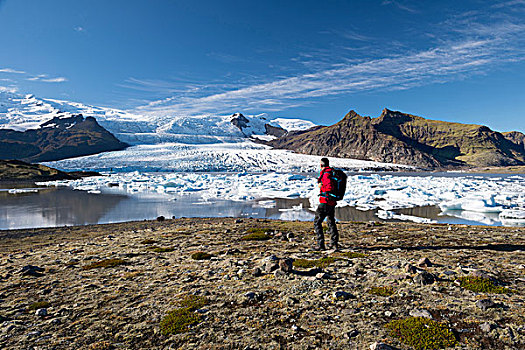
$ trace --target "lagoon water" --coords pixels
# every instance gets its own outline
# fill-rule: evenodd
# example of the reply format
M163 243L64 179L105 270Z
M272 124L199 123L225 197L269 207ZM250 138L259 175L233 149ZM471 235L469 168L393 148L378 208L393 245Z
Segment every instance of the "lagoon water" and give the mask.
M249 201L216 200L204 201L196 194L168 196L154 192L146 192L130 194L118 188L107 188L96 194L64 187L43 187L16 191L6 189L0 190L0 230L12 229L65 226L109 223L148 219L154 219L161 215L167 218L194 217L241 217L266 218L290 220L313 220L314 213L310 208L309 200L304 198L288 199L265 199ZM427 218L443 223L483 224L482 223L442 214L439 208L434 206L427 206L397 210L397 213ZM384 221L376 216L376 210L362 211L348 206L335 209L337 220L352 221Z

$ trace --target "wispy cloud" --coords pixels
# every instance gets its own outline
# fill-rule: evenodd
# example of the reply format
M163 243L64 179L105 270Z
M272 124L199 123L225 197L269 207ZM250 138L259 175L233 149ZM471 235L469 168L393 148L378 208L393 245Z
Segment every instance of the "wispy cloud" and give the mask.
M392 5L400 9L401 10L414 14L417 13L419 13L419 11L412 7L401 1L393 0L384 0L382 3L382 5Z
M86 32L86 29L84 27L80 26L75 26L73 29L78 32L81 33Z
M39 75L31 76L26 79L26 80L31 81L41 82L48 83L59 83L68 81L68 79L64 77L50 77L46 74L41 74Z
M35 82L52 83L60 83L68 81L68 79L64 77L60 76L56 77L51 77L47 74L36 74L38 75L31 74L25 71L11 68L0 68L0 74L6 74L10 75L9 81L15 83L23 80ZM2 78L1 81L8 81L4 78ZM13 75L17 75L16 79Z
M252 111L256 110L277 111L299 105L304 105L317 98L373 90L393 90L406 89L429 84L447 82L486 72L501 64L525 60L525 24L519 24L506 22L488 26L479 24L470 28L470 36L465 36L460 40L444 42L439 46L408 54L339 64L336 68L327 69L307 74L292 76L265 83L251 85L227 91L222 91L204 96L176 96L154 102L138 108L141 112L166 115L173 114L228 113L234 110Z
M26 72L25 71L17 70L10 68L0 68L0 73L18 74L26 74Z

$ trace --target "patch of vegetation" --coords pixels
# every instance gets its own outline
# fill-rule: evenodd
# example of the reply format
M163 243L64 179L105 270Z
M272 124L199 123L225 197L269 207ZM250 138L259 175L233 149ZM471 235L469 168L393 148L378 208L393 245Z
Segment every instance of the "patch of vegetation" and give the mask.
M191 310L186 308L179 308L181 309L176 309L170 312L161 320L160 325L160 330L163 335L178 334L183 333L188 331L190 326L196 324L200 323L201 319L200 315L195 313Z
M325 257L318 259L314 260L308 259L298 259L294 260L293 265L294 267L301 268L310 268L315 267L324 268L330 265L336 261L337 259L333 257Z
M270 234L270 232L274 232L276 230L269 228L248 228L246 232L249 233L267 234Z
M472 277L468 276L459 278L460 286L465 289L475 292L482 293L494 293L498 294L511 293L513 292L509 289L504 287L498 286L491 280L487 278L477 277Z
M113 267L121 265L125 265L128 263L124 260L120 259L107 259L105 260L100 261L81 267L85 270L107 267Z
M406 319L391 321L386 326L391 332L391 336L398 338L403 343L412 347L417 350L432 349L440 349L454 346L458 342L452 331L444 324L422 317L410 317Z
M368 255L363 253L353 252L343 252L338 254L338 256L339 256L352 259L353 258L363 258L368 257Z
M51 304L49 302L45 301L40 301L42 302L37 302L33 303L28 307L28 311L33 311L39 309L46 308L50 307Z
M147 245L157 243L157 241L152 239L146 239L142 241L139 243Z
M199 309L203 307L209 303L209 301L206 297L194 295L187 295L182 299L177 302L179 306L193 310L195 310Z
M177 303L182 307L171 311L161 320L160 325L161 332L163 335L178 334L183 333L189 330L190 326L200 323L202 319L201 315L194 312L196 310L208 304L208 299L199 296L191 295L187 295Z
M91 350L109 350L114 349L114 347L110 342L106 341L100 341L90 345L88 349Z
M246 241L261 241L268 240L272 238L267 232L270 232L268 231L256 231L258 232L253 232L241 237L241 240ZM251 228L247 231L250 232Z
M147 250L159 253L170 252L174 251L176 249L172 247L148 247Z
M368 293L375 295L387 297L393 295L395 292L394 288L387 286L384 286L380 287L371 287L368 291Z
M191 256L192 259L195 260L207 260L212 259L210 258L214 256L212 254L200 251L196 252L194 252Z

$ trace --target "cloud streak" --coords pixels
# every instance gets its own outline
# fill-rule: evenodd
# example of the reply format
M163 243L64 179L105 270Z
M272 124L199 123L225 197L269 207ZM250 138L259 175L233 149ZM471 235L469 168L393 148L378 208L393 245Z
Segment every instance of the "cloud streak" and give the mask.
M60 83L68 81L68 79L64 77L51 77L46 74L40 74L36 75L30 74L24 71L11 68L0 68L0 74L11 74L19 75L23 79L27 81L37 82L50 83ZM8 81L14 81L16 80L10 79ZM3 78L2 81L6 81Z
M0 68L0 73L18 74L26 74L26 72L24 71L17 70L10 68Z
M443 83L486 72L505 63L521 61L525 59L525 24L505 22L489 26L478 24L469 26L469 37L464 35L462 40L446 42L439 46L416 52L396 56L373 59L356 63L352 62L309 74L298 75L259 84L255 84L231 90L214 93L204 96L175 96L137 108L140 112L165 115L184 114L229 113L235 110L250 111L280 111L294 106L305 105L319 98L375 90L397 90L437 83Z

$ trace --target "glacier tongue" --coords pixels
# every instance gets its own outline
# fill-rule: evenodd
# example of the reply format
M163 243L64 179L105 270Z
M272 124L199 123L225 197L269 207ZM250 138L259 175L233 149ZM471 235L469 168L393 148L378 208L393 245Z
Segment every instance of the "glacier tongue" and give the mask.
M318 170L320 157L301 154L296 154L286 150L277 150L245 139L241 142L233 143L184 144L178 143L146 144L133 146L121 151L109 152L94 155L44 163L45 165L67 171L80 170L111 171L172 172L272 172L310 172ZM411 167L395 166L385 163L348 159L331 158L333 166L353 170L392 169L411 169Z

